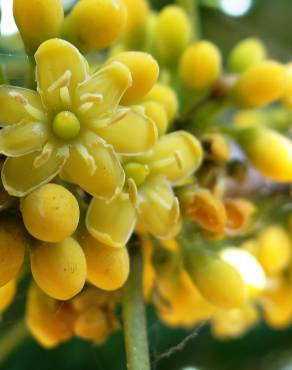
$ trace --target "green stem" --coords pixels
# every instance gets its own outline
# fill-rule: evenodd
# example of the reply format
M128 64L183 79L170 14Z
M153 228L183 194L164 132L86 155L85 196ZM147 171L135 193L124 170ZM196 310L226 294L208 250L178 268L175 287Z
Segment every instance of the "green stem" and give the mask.
M189 17L191 21L193 30L193 40L197 40L201 38L201 25L199 11L199 0L177 0L177 4L181 6L185 10Z
M128 370L150 370L150 364L148 344L147 336L145 307L144 302L142 284L142 259L139 247L133 247L130 259L131 263L130 268L130 275L124 287L123 292L122 305L123 303L123 318L125 342L127 359L127 366Z
M0 365L5 361L8 356L12 353L23 340L27 337L28 333L25 322L25 320L20 320L19 322L14 325L14 327L0 338Z
M27 88L34 89L36 88L35 71L35 60L33 56L29 56L28 59L29 65L28 63L28 68L27 79L25 84Z

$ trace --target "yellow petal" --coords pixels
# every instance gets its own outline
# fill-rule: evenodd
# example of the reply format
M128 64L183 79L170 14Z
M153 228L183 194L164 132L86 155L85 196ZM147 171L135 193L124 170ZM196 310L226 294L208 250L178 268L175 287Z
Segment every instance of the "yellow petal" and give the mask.
M90 194L97 197L111 199L121 191L125 180L125 176L118 158L114 152L112 146L106 145L97 139L91 146L77 146L70 149L70 156L63 169L63 173L66 179L73 183L77 184Z
M139 154L151 149L156 142L157 138L157 130L153 121L146 116L134 111L130 110L125 112L125 115L119 120L107 126L95 130L95 132L110 144L112 144L117 152L124 155L131 154Z
M40 97L35 91L19 87L1 85L0 88L0 126L3 126L20 123L20 122L27 121L35 120L35 117L32 117L29 109L26 103L40 111L43 110Z
M87 65L85 59L80 53L77 48L68 42L60 39L52 39L42 43L35 54L36 64L36 74L38 89L41 95L44 105L53 111L57 112L68 108L68 104L65 103L61 97L61 88L67 88L71 99L73 99L77 85L85 80L87 75Z
M103 243L113 247L124 247L132 234L136 221L136 211L129 198L124 192L121 195L109 203L104 200L93 198L89 206L86 218L86 225L89 232L98 240Z
M176 182L190 175L200 166L202 159L202 149L199 141L192 135L184 131L178 131L173 133L162 136L156 145L152 153L141 158L141 161L148 164L152 173L155 174L165 175L170 180Z
M37 151L20 157L10 158L6 159L3 166L1 175L3 184L8 193L15 196L24 196L41 185L48 182L56 176L60 170L64 162L65 158L60 156L57 156L55 150L45 163L36 168L34 164L35 159L41 154Z
M131 84L132 82L131 74L128 68L120 62L113 62L108 65L100 69L87 80L80 84L77 89L75 98L76 102L75 104L79 106L79 114L85 122L87 120L92 120L94 124L98 124L96 120L101 116L105 116L107 114L112 114L116 109L124 93Z
M9 126L4 128L0 131L0 152L8 156L18 156L30 153L34 151L40 150L48 137L48 133L45 125L41 123L33 122L24 122L18 124Z
M160 177L150 178L140 190L139 195L140 200L139 205L139 213L141 220L149 232L157 237L167 239L173 238L178 231L179 231L180 215L178 199L175 197L170 184L168 180L159 176Z

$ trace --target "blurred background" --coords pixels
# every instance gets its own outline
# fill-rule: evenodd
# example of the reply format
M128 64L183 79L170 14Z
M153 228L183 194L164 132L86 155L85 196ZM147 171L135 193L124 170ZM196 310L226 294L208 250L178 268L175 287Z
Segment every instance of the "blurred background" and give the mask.
M243 337L239 339L221 342L216 340L211 336L208 324L196 328L192 331L168 329L159 322L152 309L148 307L148 323L152 364L153 370L292 370L292 329L274 331L266 327L263 323ZM204 39L209 39L217 44L225 55L241 39L250 36L257 36L265 42L271 58L275 58L285 62L292 60L292 0L200 0L200 13L202 34ZM0 369L7 370L28 370L33 369L50 370L54 369L71 370L125 370L125 358L122 332L113 335L104 347L97 347L90 343L75 339L52 350L43 350L31 337L24 338L23 342L5 362L0 363ZM17 297L13 305L3 316L0 323L0 337L17 326L23 317L27 281L23 281L19 287ZM13 37L16 30L13 20L11 9L12 0L2 0L0 4L2 12L1 34ZM1 60L10 63L12 56L5 56L5 43L0 44ZM166 0L152 0L153 6L159 8L171 2ZM24 57L18 49L16 43L14 60L24 61ZM64 0L64 4L67 10L72 4L73 0Z

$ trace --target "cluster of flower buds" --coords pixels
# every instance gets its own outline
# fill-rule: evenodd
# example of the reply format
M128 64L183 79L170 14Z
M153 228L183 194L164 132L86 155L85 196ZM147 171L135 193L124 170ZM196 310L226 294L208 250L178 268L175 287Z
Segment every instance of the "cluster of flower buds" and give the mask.
M239 336L257 323L262 313L267 323L274 327L284 327L292 322L291 244L290 235L292 226L289 210L289 184L292 180L292 144L289 135L292 101L292 67L269 59L263 43L255 38L244 39L231 50L225 61L217 46L206 40L198 40L191 15L180 5L168 5L156 13L145 0L78 0L65 17L61 0L13 0L14 16L35 76L26 86L0 85L0 152L1 156L0 221L0 311L5 310L13 300L24 262L25 250L29 251L33 280L27 295L27 325L34 336L44 347L51 347L76 335L102 344L111 332L120 327L113 313L119 300L119 292L127 280L130 268L132 235L143 254L143 279L145 300L154 305L162 321L171 326L191 327L210 320L214 335L221 339Z

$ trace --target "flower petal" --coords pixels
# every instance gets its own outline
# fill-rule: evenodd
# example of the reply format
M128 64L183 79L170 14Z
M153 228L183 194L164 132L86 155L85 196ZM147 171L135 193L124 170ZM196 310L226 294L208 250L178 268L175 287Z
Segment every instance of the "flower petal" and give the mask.
M38 89L41 95L44 105L52 111L57 112L61 110L68 109L67 99L62 99L62 88L68 88L67 92L69 92L69 100L74 98L75 90L78 84L85 80L87 76L87 62L75 46L66 41L59 39L50 39L41 44L35 55L36 65L36 74Z
M91 235L101 242L113 247L124 247L132 234L136 221L136 211L129 198L126 193L121 193L119 196L110 202L106 202L105 200L94 198L91 202L88 209L86 219L86 226Z
M0 88L0 126L10 125L29 121L36 120L36 118L31 115L32 113L28 107L27 103L31 106L37 110L41 111L43 110L41 100L39 95L37 92L27 89L19 87L1 85Z
M35 152L22 156L13 158L7 158L4 163L1 175L3 184L8 193L15 196L24 196L41 185L48 182L56 176L60 170L65 160L65 157L57 155L56 149L46 161L40 166L36 168L34 164L37 157L38 158L41 152Z
M121 98L126 90L132 84L132 78L129 69L123 64L119 62L113 62L99 70L88 79L79 85L76 92L76 97L79 108L80 115L84 121L91 120L95 123L98 117L110 115L116 110Z
M137 155L149 150L153 147L157 140L158 133L154 122L146 116L135 111L129 110L118 120L107 126L95 130L98 136L102 137L105 141L114 146L116 152L125 155L133 154Z
M156 174L165 175L171 182L176 182L192 174L201 164L203 153L200 143L194 136L184 131L178 131L165 135L161 137L151 153L141 156L140 161L149 165L152 174Z
M175 197L170 184L166 178L156 176L151 178L140 188L139 195L139 215L140 219L148 231L159 238L168 239L173 238L178 233L180 224L180 213L178 199Z
M113 150L112 146L106 145L98 140L98 137L95 142L89 146L77 146L70 149L70 156L63 169L63 173L66 179L73 183L77 184L87 192L94 196L102 198L110 199L116 196L121 190L124 184L125 176L119 160Z
M0 153L4 154L8 156L19 156L33 152L41 149L48 138L48 133L45 125L41 123L35 122L23 122L18 124L9 126L4 128L0 131Z

